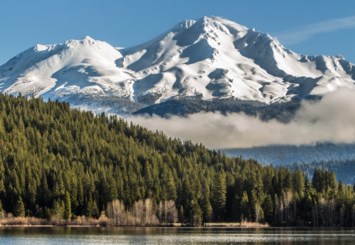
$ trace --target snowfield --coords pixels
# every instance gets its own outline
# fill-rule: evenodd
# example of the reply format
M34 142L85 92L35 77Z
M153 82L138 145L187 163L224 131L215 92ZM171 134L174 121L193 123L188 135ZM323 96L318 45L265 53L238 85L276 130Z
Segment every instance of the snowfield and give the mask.
M74 106L99 112L119 113L123 114L173 99L188 97L194 97L199 100L228 99L255 101L271 104L277 102L287 102L312 96L321 96L342 87L354 88L355 76L355 66L341 57L325 56L308 56L295 53L282 46L278 40L268 35L219 17L204 17L197 20L187 20L178 24L170 30L144 44L128 48L115 48L106 42L95 40L88 36L81 40L69 40L63 44L47 45L37 45L16 56L0 67L0 91L9 94L19 94L69 102Z

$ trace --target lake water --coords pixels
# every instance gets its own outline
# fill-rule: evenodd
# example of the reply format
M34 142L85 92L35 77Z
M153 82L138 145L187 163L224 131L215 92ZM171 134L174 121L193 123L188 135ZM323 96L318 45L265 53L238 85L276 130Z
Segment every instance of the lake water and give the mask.
M56 228L0 228L0 244L40 245L45 244L65 245L74 244L96 245L111 244L178 244L182 245L203 244L292 244L324 245L325 244L336 245L355 244L355 230L349 229L294 229L288 228L246 229L224 228L79 228Z

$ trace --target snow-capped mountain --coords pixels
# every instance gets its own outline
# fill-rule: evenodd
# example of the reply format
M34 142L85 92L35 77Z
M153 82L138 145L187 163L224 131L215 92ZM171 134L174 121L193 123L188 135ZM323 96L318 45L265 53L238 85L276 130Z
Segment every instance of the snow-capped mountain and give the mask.
M158 37L141 45L129 48L117 49L105 42L86 37L82 40L70 40L63 44L49 45L38 45L23 52L0 67L0 91L5 93L41 96L46 99L66 101L76 106L98 112L103 111L117 113L130 113L140 109L172 100L178 100L184 98L193 98L200 101L230 100L241 101L254 101L269 104L276 102L286 102L311 96L321 96L342 87L355 87L355 66L341 57L325 56L308 56L295 53L282 46L278 40L268 35L219 17L204 17L197 20L185 20Z

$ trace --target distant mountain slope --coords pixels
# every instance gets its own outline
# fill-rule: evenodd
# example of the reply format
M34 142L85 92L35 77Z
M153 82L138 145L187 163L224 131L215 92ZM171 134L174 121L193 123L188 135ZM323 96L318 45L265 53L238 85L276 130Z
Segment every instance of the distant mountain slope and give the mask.
M342 144L322 143L324 144L308 145L295 146L289 145L278 145L257 147L247 148L233 149L229 149L223 150L227 155L232 156L241 156L247 159L254 159L263 164L282 165L289 165L295 163L307 163L327 161L337 160L342 161L355 160L355 144Z
M336 160L328 161L315 162L306 164L307 163L299 164L293 164L288 167L292 170L301 170L308 174L309 177L311 177L316 169L324 169L329 170L335 173L338 181L342 181L344 183L354 185L355 183L355 159L351 160L346 160L340 161Z
M186 20L154 39L141 45L118 50L107 43L86 37L82 40L70 40L63 44L49 45L38 45L23 52L0 67L0 91L10 94L41 96L46 99L65 101L75 106L97 112L106 112L123 114L132 112L172 100L176 101L187 98L197 101L213 101L218 103L227 99L239 103L239 101L251 101L269 104L319 97L340 87L354 87L355 66L341 57L319 56L309 56L297 54L285 48L273 37L219 17L204 17L197 20ZM214 106L216 110L223 111L222 103L220 107ZM195 107L196 111L203 111L203 102L201 108Z
M296 146L284 145L257 147L241 149L231 149L223 150L228 156L241 157L245 159L254 159L263 165L286 166L292 169L300 169L308 173L309 176L312 176L314 170L318 168L324 168L335 172L338 180L340 180L348 184L355 184L355 144L339 144L323 143L325 144L308 145Z
M274 103L270 105L256 101L245 101L228 98L224 99L200 100L196 100L195 98L187 97L188 98L173 99L154 105L145 107L133 113L136 115L158 115L162 117L169 117L169 115L174 115L185 116L200 112L221 112L222 114L243 112L251 116L258 116L263 120L275 118L283 122L288 122L300 106L300 101L296 100L296 101Z

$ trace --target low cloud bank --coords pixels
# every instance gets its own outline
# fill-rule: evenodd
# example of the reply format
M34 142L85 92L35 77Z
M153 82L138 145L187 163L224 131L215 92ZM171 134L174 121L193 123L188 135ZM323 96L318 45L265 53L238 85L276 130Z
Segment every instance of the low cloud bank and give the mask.
M231 148L261 146L273 144L288 144L292 145L311 144L319 142L348 143L355 143L355 91L342 89L324 96L323 99L317 102L304 102L296 113L292 121L288 123L283 123L276 120L263 121L256 117L249 116L242 113L233 113L225 116L219 113L199 113L184 117L173 116L169 119L156 116L146 117L141 116L128 118L128 120L153 130L160 130L169 136L204 144L210 148Z

